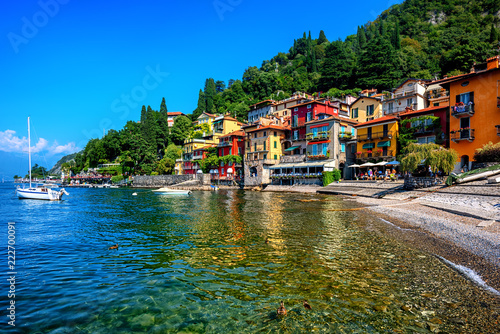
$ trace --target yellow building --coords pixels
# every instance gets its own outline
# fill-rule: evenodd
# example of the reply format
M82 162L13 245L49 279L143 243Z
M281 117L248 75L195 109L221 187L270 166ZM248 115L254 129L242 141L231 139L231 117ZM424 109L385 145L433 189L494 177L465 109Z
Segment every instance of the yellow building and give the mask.
M367 122L379 118L383 116L382 105L381 101L379 98L368 96L361 96L352 103L350 107L351 111L350 118L359 122Z
M214 120L216 117L216 115L211 114L204 112L196 119L198 120L194 123L197 125L208 124L209 126L209 130L212 131L212 124Z
M356 158L363 161L374 160L389 161L394 160L397 154L397 140L399 128L398 127L398 118L390 115L359 124L354 126L357 130L357 147Z
M244 130L247 135L245 150L246 159L247 161L256 160L264 160L269 159L278 161L283 154L281 141L285 136L285 127L271 124L270 125L264 126L257 125L244 128Z

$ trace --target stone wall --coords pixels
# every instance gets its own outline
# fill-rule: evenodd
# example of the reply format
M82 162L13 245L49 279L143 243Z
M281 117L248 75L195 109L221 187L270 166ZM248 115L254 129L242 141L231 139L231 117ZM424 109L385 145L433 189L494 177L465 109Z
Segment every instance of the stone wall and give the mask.
M271 160L265 159L267 160L261 160L249 161L244 164L244 187L252 186L256 186L264 184L268 184L271 183L269 167L272 165ZM274 164L278 162L273 160Z
M199 180L201 185L204 180L204 174L190 174L188 175L161 175L139 176L134 176L133 184L132 186L136 188L156 188L178 184L186 181L195 180ZM207 178L210 178L209 174Z

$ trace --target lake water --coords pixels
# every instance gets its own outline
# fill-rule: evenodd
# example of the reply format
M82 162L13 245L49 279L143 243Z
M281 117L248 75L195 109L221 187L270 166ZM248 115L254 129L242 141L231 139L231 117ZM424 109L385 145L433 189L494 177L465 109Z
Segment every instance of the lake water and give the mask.
M385 232L389 225L360 211L341 211L357 204L332 196L234 191L195 192L190 196L160 196L146 190L116 189L68 189L70 195L60 202L18 200L15 196L13 184L0 184L0 214L2 221L0 236L2 278L0 301L1 314L0 331L16 333L267 333L427 333L440 331L450 333L494 333L499 331L500 311L498 297L477 287L434 256L414 249ZM9 305L7 277L7 222L15 222L16 275L15 284L15 328L9 326L6 309ZM275 315L281 300L289 313L282 318ZM303 308L302 301L306 299L313 309ZM107 249L117 243L118 249Z

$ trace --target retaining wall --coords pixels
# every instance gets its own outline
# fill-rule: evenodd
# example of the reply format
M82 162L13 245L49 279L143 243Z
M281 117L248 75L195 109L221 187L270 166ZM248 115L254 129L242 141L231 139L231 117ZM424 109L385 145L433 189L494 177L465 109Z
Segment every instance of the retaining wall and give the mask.
M189 174L187 175L166 175L134 176L132 187L137 188L156 188L175 185L184 182L193 180L197 180L200 185L206 184L210 184L210 174ZM206 182L208 178L208 183Z

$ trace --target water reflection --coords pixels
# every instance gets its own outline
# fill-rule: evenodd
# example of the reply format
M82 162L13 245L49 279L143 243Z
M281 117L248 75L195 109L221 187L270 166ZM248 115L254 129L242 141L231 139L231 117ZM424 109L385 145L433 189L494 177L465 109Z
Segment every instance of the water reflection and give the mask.
M382 332L472 332L476 330L493 333L500 309L496 298L472 285L432 256L417 251L378 232L375 220L356 211L337 211L354 205L334 197L237 191L197 192L188 197L159 196L147 191L138 191L138 196L131 196L132 190L110 189L106 190L81 190L75 198L60 205L41 206L36 210L55 210L53 215L40 217L36 222L29 221L36 212L21 213L20 221L24 222L19 232L22 285L20 289L19 308L23 310L23 327L26 333L36 331L127 333L131 331L159 333L178 331L208 333L233 332L270 332L299 333L316 331L377 333ZM285 318L278 318L275 313L281 299L289 311ZM302 300L308 300L313 310L304 309ZM107 250L114 243L121 245L117 250ZM370 224L371 230L360 226Z

